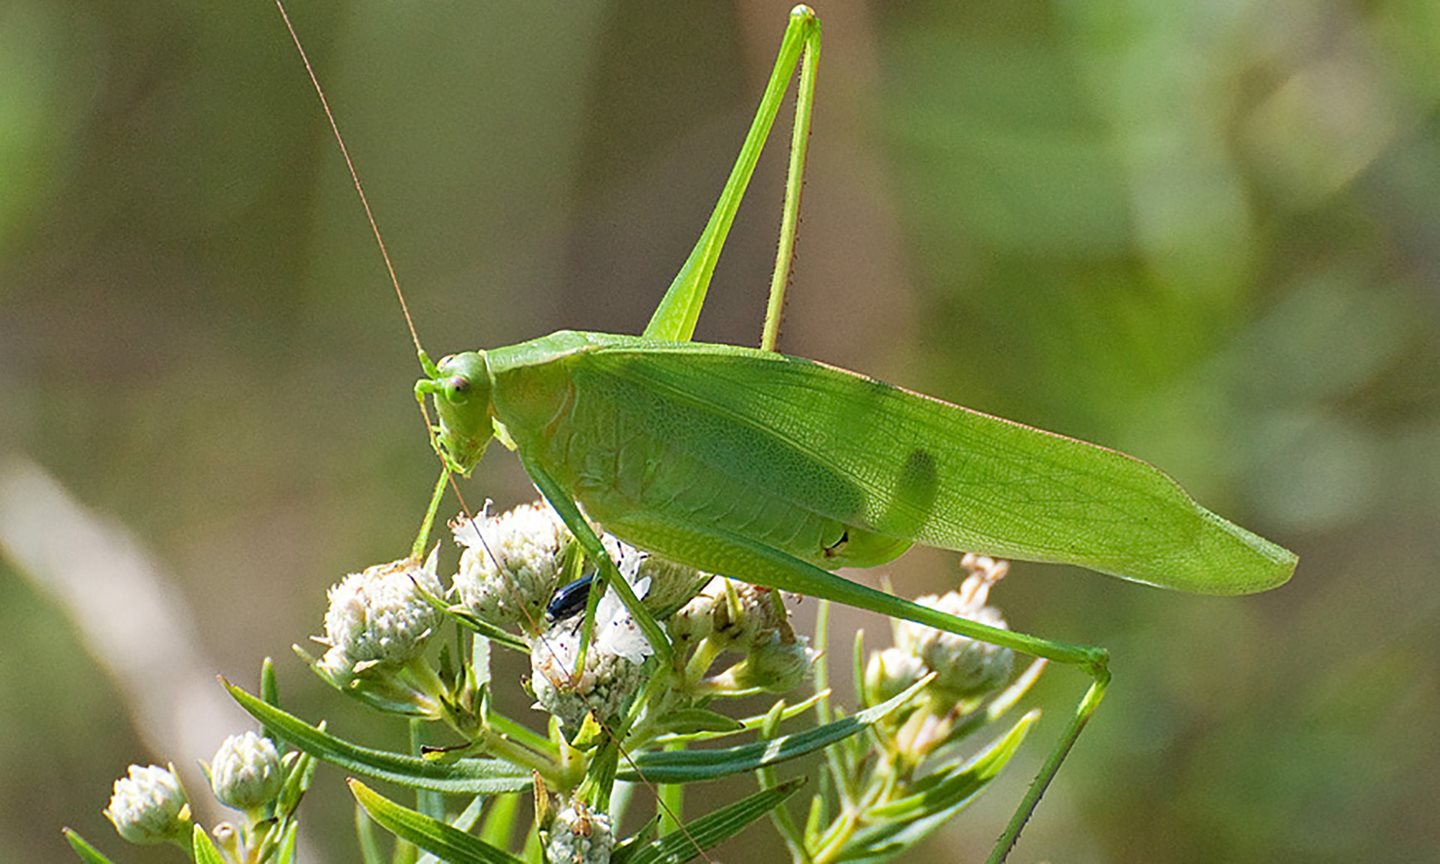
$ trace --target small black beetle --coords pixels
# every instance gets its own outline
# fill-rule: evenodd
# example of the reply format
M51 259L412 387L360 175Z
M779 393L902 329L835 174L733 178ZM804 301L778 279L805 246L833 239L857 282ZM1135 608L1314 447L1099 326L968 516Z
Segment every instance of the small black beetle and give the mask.
M546 614L551 621L560 621L571 617L583 610L587 604L589 593L595 574L591 572L559 588L547 605Z

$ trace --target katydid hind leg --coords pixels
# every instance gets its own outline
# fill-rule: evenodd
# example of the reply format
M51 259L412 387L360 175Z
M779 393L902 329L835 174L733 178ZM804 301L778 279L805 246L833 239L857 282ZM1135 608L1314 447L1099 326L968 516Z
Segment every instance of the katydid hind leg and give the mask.
M694 548L697 540L712 550L710 561L689 560L695 566L763 586L793 591L933 627L1082 669L1093 681L1007 824L988 860L991 864L1003 861L1082 731L1097 708L1110 681L1107 651L1101 647L1080 645L992 627L930 608L861 584L744 537L719 530L678 523L658 514L608 523L606 528L631 542L666 555L664 538L685 537L687 547Z
M820 33L817 25L811 38L807 40L802 57L786 182L781 224L760 346L761 350L770 351L776 350L794 256L799 223L799 213L815 95L815 83L820 53Z
M643 335L659 339L687 342L691 339L721 250L797 65L804 58L801 79L801 102L797 109L795 140L807 140L813 92L815 63L818 58L820 31L818 19L810 8L798 5L791 13L769 81L740 152L704 230L655 311ZM798 177L803 168L805 149L802 145L797 154L792 148L790 173L795 176L795 195L790 194L791 183L787 180L786 213L798 209ZM788 277L789 250L784 251L786 273L780 276L782 284ZM788 249L793 249L793 225ZM786 233L782 227L782 248ZM776 302L772 283L772 304Z

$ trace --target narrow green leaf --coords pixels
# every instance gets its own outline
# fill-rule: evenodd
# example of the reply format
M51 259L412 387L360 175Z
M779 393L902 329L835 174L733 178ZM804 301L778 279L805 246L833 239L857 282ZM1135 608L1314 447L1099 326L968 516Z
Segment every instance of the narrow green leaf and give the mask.
M260 697L265 703L279 708L280 704L277 678L272 658L266 656L262 663L260 682ZM277 748L281 747L281 742L276 734L270 729L262 726L261 734L272 742Z
M656 743L691 742L710 740L721 738L747 731L758 730L769 717L768 712L737 720L738 729L712 732L698 732L684 735L670 732L655 739ZM782 713L782 720L788 720L805 713L821 700L830 695L831 690L822 690L794 705L786 707Z
M484 809L485 798L476 795L460 813L450 820L450 825L460 831L468 832L477 824Z
M276 804L276 815L283 817L294 813L312 781L317 763L314 757L310 753L301 752L287 774ZM279 741L278 734L275 740Z
M364 747L336 737L256 698L222 679L227 692L251 715L276 731L289 743L320 760L354 773L392 782L413 788L455 794L489 794L520 791L530 788L531 779L529 771L497 759L467 758L444 762Z
M1039 711L1032 711L1023 716L1009 731L941 780L926 779L916 785L918 791L914 794L867 809L867 818L878 820L914 817L938 812L974 795L999 773L1016 752L1031 728L1039 719Z
M747 826L780 805L804 785L805 778L801 777L756 793L687 823L682 830L671 833L643 845L617 850L611 864L679 864L693 859L706 850L737 834Z
M865 864L878 864L911 849L921 840L952 819L986 789L1017 751L1022 741L1039 717L1039 711L1031 711L1007 732L966 763L954 770L935 775L916 785L921 792L866 810L867 824L851 836L836 860Z
M741 731L745 728L741 722L729 716L703 708L687 708L671 712L657 723L657 728L665 732L680 735L690 735L703 732L726 733Z
M641 829L617 844L612 853L611 864L626 864L635 851L653 842L659 835L659 830L661 819L661 814L657 813L643 825Z
M484 807L485 798L481 796L474 796L464 810L455 817L449 821L450 826L464 833L469 833L478 821ZM444 864L441 858L430 852L426 852L417 858L417 864ZM501 848L505 845L505 841L496 842L494 838L483 836L484 832L482 829L482 841ZM519 799L516 795L498 796L496 800Z
M192 835L192 852L195 864L227 864L209 836L200 825L194 825Z
M67 827L62 829L62 834L81 860L91 864L113 864L110 859L96 849L75 831Z
M357 802L355 806L354 823L357 841L361 854L363 864L386 864L386 857L380 846L376 831L374 829L375 824L365 809Z
M394 802L368 788L357 780L351 779L348 783L355 798L375 822L402 839L452 864L523 864L520 859L444 823Z
M843 719L795 734L723 749L644 753L636 757L634 768L620 773L618 779L633 782L643 779L653 783L681 783L711 780L776 764L822 749L856 734L900 707L931 681L933 673L886 702Z
M298 832L298 823L292 820L286 827L277 848L275 860L276 864L293 864L296 860Z
M514 833L521 806L524 800L521 794L495 796L489 800L489 805L483 813L484 817L479 834L480 838L486 842L503 848L508 846ZM460 825L457 821L456 828L469 831L469 826ZM477 804L482 799L476 798Z

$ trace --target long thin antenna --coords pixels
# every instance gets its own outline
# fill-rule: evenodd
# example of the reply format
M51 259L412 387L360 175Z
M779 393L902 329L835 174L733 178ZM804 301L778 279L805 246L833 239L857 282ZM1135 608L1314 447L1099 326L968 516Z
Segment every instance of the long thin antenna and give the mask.
M395 269L354 164L323 89L316 75L295 29L281 0L275 0L279 12L304 65L313 87L321 103L347 167L382 257L417 354L424 354L404 293L401 288Z
M319 99L345 162L381 254L415 348L423 363L426 356L420 342L406 299L354 164L326 96L282 1L274 0ZM634 760L608 725L596 717L600 727L616 746L618 752L637 774L654 797L658 807L666 813L707 864L713 864L713 860L659 794L655 784L643 775ZM501 572L506 569L480 533L479 524L466 503L453 474L446 472L441 482L447 481L460 503L462 510L486 552ZM558 656L548 645L543 630L531 616L525 603L519 602L518 606L526 616L531 627L554 656ZM420 411L430 434L434 434L428 412L421 400ZM505 583L510 590L517 590L509 583Z

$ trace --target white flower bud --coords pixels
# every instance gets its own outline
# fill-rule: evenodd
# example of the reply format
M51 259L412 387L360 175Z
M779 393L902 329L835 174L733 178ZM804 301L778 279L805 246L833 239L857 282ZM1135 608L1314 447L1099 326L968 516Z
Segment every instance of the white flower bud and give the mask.
M776 634L771 641L753 648L745 659L730 671L731 678L737 687L744 689L755 687L767 692L779 694L789 692L801 683L819 656L818 652L810 648L806 637L796 637L788 642Z
M593 812L581 802L573 802L568 806L559 810L555 815L548 832L548 838L545 849L547 861L557 864L606 864L610 861L615 842L611 820L607 815Z
M110 802L104 813L124 840L137 844L154 844L188 838L191 828L188 800L173 767L130 765L127 777L115 780Z
M918 654L928 667L938 673L933 686L961 697L978 695L997 688L1009 679L1013 666L1013 652L1009 649L946 631L932 630L920 639L917 646ZM950 600L957 595L947 594L940 598L922 598L917 602L993 627L1007 630L1007 623L999 611L991 606L974 607Z
M284 781L284 775L279 754L271 740L248 730L245 734L229 736L217 751L208 768L213 792L220 802L236 810L251 811L271 802L279 795Z
M937 691L958 698L980 695L1004 684L1011 674L1014 659L1012 650L964 636L905 621L897 630L897 645L919 656L938 675L931 687ZM968 553L961 564L969 574L959 589L938 597L933 595L917 598L917 603L994 628L1009 629L999 610L986 604L989 590L1008 571L1008 562Z
M702 591L677 612L671 623L672 632L678 640L697 640L712 636L725 641L730 646L743 651L768 644L778 636L784 641L794 636L789 624L789 614L776 590L717 577L710 580Z
M878 652L871 652L864 675L865 691L868 698L874 705L887 700L902 692L928 673L925 663L911 651L898 647L891 647Z
M356 671L359 666L380 663L403 664L423 651L425 641L443 617L415 590L418 584L437 596L442 590L434 572L434 556L422 566L410 558L368 568L360 573L349 574L328 592L329 606L325 618L326 637L321 641L330 646L321 665L339 680Z
M466 547L453 583L461 602L479 618L497 626L516 627L532 633L546 624L545 608L563 579L563 552L572 537L551 507L543 500L520 506L494 517L481 518L474 523L464 518L451 524L456 541Z

